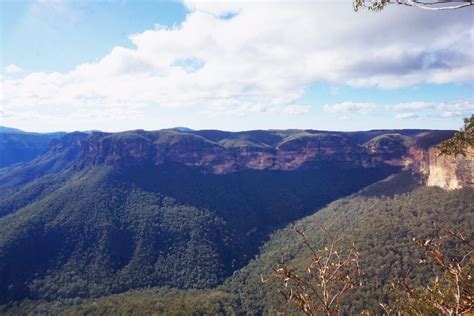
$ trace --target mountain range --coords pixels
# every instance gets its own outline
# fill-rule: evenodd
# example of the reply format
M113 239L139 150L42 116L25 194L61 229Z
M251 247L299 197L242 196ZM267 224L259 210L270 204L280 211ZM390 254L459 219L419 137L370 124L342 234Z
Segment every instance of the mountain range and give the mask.
M311 130L283 130L232 132L177 128L157 131L136 130L118 133L81 132L40 135L27 146L41 148L19 161L13 152L25 141L21 132L2 129L4 167L0 171L0 311L13 314L33 312L58 313L67 310L72 313L118 313L133 305L136 313L162 309L161 313L179 312L179 307L170 302L181 301L187 312L255 314L278 311L282 305L270 287L261 285L259 274L266 274L282 255L287 255L296 266L301 266L302 248L292 230L295 224L305 228L314 244L322 245L321 224L348 239L354 238L372 261L367 264L371 287L354 300L353 310L376 305L375 300L388 300L382 288L391 273L400 273L410 262L394 246L404 244L412 235L429 234L430 228L422 223L441 218L446 225L469 230L473 217L471 178L473 162L467 158L452 162L439 162L431 152L436 144L452 136L455 131L409 130L379 130L359 132L335 132ZM431 177L434 186L446 182L446 187L455 191L424 187ZM417 275L420 280L430 276L428 269L421 269Z
M43 153L48 147L49 142L66 134L65 132L45 133L35 133L27 132L17 129L0 126L0 168L7 167L14 164L28 161Z

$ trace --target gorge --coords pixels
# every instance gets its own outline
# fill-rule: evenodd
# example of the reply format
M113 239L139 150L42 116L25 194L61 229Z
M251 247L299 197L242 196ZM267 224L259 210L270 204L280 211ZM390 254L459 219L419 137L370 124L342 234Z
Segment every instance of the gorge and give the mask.
M244 276L279 234L295 223L317 216L326 205L407 194L419 200L422 184L450 189L472 190L472 156L452 158L439 156L434 146L453 135L454 131L408 130L380 130L357 132L333 132L309 130L282 130L235 132L208 130L200 131L170 129L157 131L136 130L118 133L70 133L51 141L43 153L29 161L0 169L0 302L7 310L31 300L34 306L51 301L69 302L74 298L89 299L151 287L172 287L179 291L205 291L236 282L242 278L253 284L259 277L248 280ZM351 207L343 210L347 216L356 209ZM248 286L238 283L243 290Z

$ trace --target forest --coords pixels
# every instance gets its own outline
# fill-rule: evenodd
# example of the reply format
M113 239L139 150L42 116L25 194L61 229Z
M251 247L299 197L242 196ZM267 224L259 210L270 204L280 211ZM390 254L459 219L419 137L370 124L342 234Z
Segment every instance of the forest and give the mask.
M364 286L348 295L343 302L344 311L351 314L369 310L381 313L380 303L391 303L390 282L410 270L410 277L415 285L424 284L436 274L437 269L430 263L420 264L423 253L411 239L416 238L429 238L437 232L431 223L440 223L446 228L465 233L470 238L474 237L470 228L474 225L474 196L471 188L447 192L438 188L428 188L419 184L419 179L407 171L399 173L366 188L357 193L331 203L317 212L273 233L268 241L261 247L258 255L245 266L226 279L222 285L208 289L175 289L171 287L156 287L97 298L74 298L27 300L3 306L5 314L14 314L18 310L34 312L53 311L74 315L93 313L107 314L124 313L135 315L159 313L174 314L271 314L281 311L297 311L287 304L279 293L280 283L262 283L262 277L270 276L273 267L279 265L282 256L288 265L297 270L304 269L310 256L295 230L295 227L304 232L315 249L324 248L327 242L322 226L347 245L354 244L360 255ZM461 251L462 245L453 242L451 250L452 254ZM168 271L173 271L167 266Z

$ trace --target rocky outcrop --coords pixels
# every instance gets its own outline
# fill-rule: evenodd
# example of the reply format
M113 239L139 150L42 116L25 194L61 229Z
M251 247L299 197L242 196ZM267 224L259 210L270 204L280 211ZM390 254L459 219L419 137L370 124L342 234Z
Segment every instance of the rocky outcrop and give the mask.
M407 153L403 158L403 163L405 167L409 168L418 173L426 177L429 175L429 155L428 150L426 150L416 146L409 146Z
M455 156L439 156L439 150L435 148L430 148L428 152L429 158L429 173L426 184L429 186L438 186L448 190L457 189L467 187L474 187L474 148L473 147L467 149L465 156L461 155Z
M373 158L372 158L374 162L382 163L394 166L404 166L405 164L403 157L407 154L408 150L410 144L415 140L407 136L396 133L388 133L375 137L366 143L365 142L365 146L369 151Z
M416 147L409 147L408 156L404 158L406 165L416 172L425 176L427 186L437 186L447 190L458 189L468 187L474 187L474 148L468 148L465 155L451 156L440 155L439 151L436 147L432 147L426 150Z

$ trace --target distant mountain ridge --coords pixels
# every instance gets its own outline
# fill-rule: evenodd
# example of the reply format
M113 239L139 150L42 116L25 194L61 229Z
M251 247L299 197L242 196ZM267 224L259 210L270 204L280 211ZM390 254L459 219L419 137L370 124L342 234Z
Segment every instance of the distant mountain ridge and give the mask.
M68 133L63 131L49 132L32 132L24 131L20 129L3 126L0 126L0 134L21 134L40 135L56 135L60 136L65 134Z
M36 133L26 132L18 129L0 126L0 168L8 167L15 164L29 161L33 159L44 152L48 147L49 142L54 139L59 138L65 135L65 132L43 133Z
M452 136L454 132L448 131L404 130L398 131L386 130L363 132L326 132L311 130L284 130L229 132L212 130L188 131L172 130L148 131L139 130L117 133L94 133L84 140L83 153L81 157L81 165L128 165L142 163L157 165L169 162L174 162L201 169L211 173L222 174L244 170L294 170L320 163L328 162L369 167L383 163L401 166L404 164L402 157L408 152L408 147L416 144L428 135L436 135L436 140L443 140ZM393 137L389 143L384 140L388 137Z
M258 130L239 132L231 132L215 130L194 130L187 128L175 128L156 131L137 130L115 133L106 133L98 131L77 132L85 134L81 164L122 164L142 162L157 164L171 161L200 168L212 173L226 173L249 169L262 170L293 170L313 164L330 161L345 164L367 166L383 163L398 165L403 165L401 157L408 152L408 147L413 146L426 148L452 136L455 131L407 130L377 130L357 132L339 132L312 130ZM15 129L2 127L0 134L0 168L21 162L29 161L45 151L51 140L67 135L62 132L42 134L25 132Z
M22 134L27 133L19 129L6 127L2 126L0 126L0 133L17 134Z
M33 134L10 128L3 128L4 133L0 133L0 168L16 163L28 161L59 144L66 147L70 135L75 135L75 144L78 155L73 159L75 168L99 165L115 165L125 167L142 164L157 165L171 163L176 163L195 168L207 173L224 174L245 170L295 170L301 168L311 168L323 163L332 162L340 165L368 167L382 165L405 167L409 164L417 165L423 155L415 157L414 153L425 151L442 141L451 137L455 131L409 130L377 130L357 132L333 132L313 130L259 130L239 132L232 132L213 130L202 130L196 131L186 128L177 128L154 131L137 130L115 133L92 131L69 133ZM428 174L421 169L422 174Z

